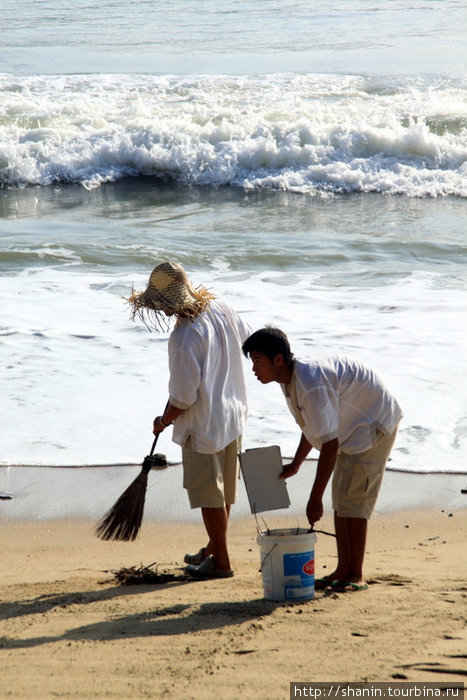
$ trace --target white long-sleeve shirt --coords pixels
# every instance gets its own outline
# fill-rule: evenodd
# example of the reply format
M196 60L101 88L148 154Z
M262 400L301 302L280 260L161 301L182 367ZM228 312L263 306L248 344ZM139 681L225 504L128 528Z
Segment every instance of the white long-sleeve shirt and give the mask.
M190 447L197 452L211 454L220 450L242 434L247 416L247 403L242 350L242 344L251 333L250 328L226 303L214 299L204 312L193 321L181 319L169 337L169 400L172 405L185 411L174 421L173 442L184 446L191 437Z
M393 433L403 415L400 406L379 377L372 369L360 362L347 357L335 356L323 361L304 362L295 358L291 382L287 385L281 384L289 408L308 441L319 451L324 443L337 437L339 441L339 449L346 454L358 454L371 448L376 442L376 429L388 435Z

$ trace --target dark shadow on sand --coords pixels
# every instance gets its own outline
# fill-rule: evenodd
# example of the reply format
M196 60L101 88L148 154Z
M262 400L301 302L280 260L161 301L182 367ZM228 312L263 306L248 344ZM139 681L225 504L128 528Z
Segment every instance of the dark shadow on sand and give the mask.
M199 605L179 604L160 608L152 611L125 616L112 620L108 620L74 628L59 636L41 636L16 640L4 637L0 639L0 648L13 649L28 648L61 641L107 641L132 638L183 635L198 631L230 627L251 620L259 620L273 613L277 607L287 605L287 603L255 599L250 601L232 602L212 602ZM124 589L110 589L100 598L93 592L79 594L89 603L99 600L105 600L119 594L129 594L128 587ZM66 595L56 597L56 605L61 598L66 598ZM154 591L154 587L148 587L147 592ZM137 592L141 592L140 586Z
M29 615L46 613L56 608L64 609L74 605L87 605L97 602L101 602L123 596L138 594L150 593L186 584L192 585L201 582L195 579L187 579L180 575L180 580L162 584L119 585L109 588L84 591L67 592L55 594L44 594L37 597L9 603L0 603L0 621Z

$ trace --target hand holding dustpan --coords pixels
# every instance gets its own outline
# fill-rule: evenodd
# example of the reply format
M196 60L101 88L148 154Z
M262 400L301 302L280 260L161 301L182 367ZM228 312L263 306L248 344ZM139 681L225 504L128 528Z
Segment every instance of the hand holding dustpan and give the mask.
M158 438L159 432L154 439L150 453L144 459L141 472L120 497L111 509L98 524L96 528L96 535L104 540L113 540L130 541L136 539L140 529L144 510L148 474L151 469L160 469L165 468L169 465L164 454L154 453Z

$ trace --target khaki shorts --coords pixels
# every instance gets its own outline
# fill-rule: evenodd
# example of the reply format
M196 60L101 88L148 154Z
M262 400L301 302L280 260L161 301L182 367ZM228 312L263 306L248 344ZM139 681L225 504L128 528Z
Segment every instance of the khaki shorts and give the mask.
M397 427L391 436L385 436L381 431L377 431L378 435L376 445L363 453L351 455L339 453L336 462L332 484L332 502L333 508L339 517L353 517L370 519L373 512L382 481L386 464L396 437Z
M189 441L187 446L182 448L183 472L184 472L183 485L187 491L191 508L205 507L210 508L218 508L235 503L237 494L237 484L239 473L239 467L238 454L241 450L241 438L238 438L221 450L213 454L204 454L190 450Z

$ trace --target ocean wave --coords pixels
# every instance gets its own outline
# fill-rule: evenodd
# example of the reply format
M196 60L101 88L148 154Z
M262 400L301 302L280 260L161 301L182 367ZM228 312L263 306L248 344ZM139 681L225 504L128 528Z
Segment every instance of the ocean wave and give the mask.
M408 79L399 81L349 76L282 75L255 77L102 76L41 76L18 78L5 75L0 76L0 183L4 186L51 186L64 183L78 183L89 190L128 177L148 177L190 185L214 187L231 186L250 190L269 189L305 193L375 192L414 197L467 196L467 114L465 106L465 87L460 81Z

